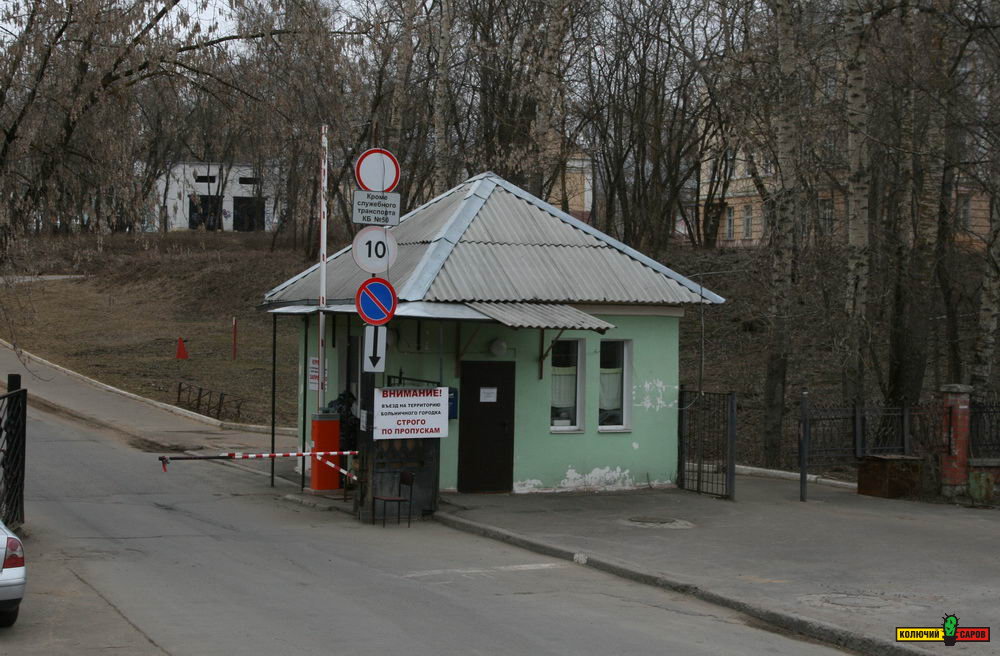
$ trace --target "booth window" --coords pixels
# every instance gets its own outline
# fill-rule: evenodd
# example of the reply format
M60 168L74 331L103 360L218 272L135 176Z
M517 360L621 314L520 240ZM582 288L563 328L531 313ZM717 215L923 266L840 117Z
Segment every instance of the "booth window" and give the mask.
M581 391L583 358L582 351L584 342L580 340L558 340L553 344L551 376L552 383L551 396L551 412L550 425L553 430L578 430L582 428L582 395Z
M600 356L599 429L625 429L628 425L628 415L627 410L630 403L630 369L629 365L630 343L622 340L601 340Z

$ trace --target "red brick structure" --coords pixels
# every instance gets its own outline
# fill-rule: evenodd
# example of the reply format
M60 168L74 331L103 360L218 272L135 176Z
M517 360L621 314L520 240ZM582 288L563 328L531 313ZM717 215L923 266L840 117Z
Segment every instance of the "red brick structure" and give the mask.
M971 386L958 384L942 385L941 392L945 415L943 425L942 438L945 449L940 461L941 483L941 493L948 497L964 496L967 492L969 464L970 395L972 391Z

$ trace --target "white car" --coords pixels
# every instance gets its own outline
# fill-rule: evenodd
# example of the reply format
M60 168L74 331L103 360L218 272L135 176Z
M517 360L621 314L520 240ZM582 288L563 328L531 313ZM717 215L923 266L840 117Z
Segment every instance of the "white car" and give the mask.
M20 539L0 521L0 553L2 553L2 567L0 567L0 627L9 627L14 624L18 616L20 603L24 595L26 580L26 569L23 545Z

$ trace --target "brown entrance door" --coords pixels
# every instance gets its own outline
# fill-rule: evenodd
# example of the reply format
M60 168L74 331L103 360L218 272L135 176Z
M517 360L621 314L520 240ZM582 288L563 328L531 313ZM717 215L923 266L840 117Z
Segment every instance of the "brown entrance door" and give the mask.
M459 410L459 443L458 488L460 492L510 492L513 484L515 362L462 362Z

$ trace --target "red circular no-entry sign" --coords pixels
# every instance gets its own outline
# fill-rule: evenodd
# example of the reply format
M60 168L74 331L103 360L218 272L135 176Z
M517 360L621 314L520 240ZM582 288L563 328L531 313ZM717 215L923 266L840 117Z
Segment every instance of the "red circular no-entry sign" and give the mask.
M355 174L357 183L362 190L378 192L390 192L397 186L400 176L400 166L395 156L385 149L373 148L366 151L360 155L355 164Z

